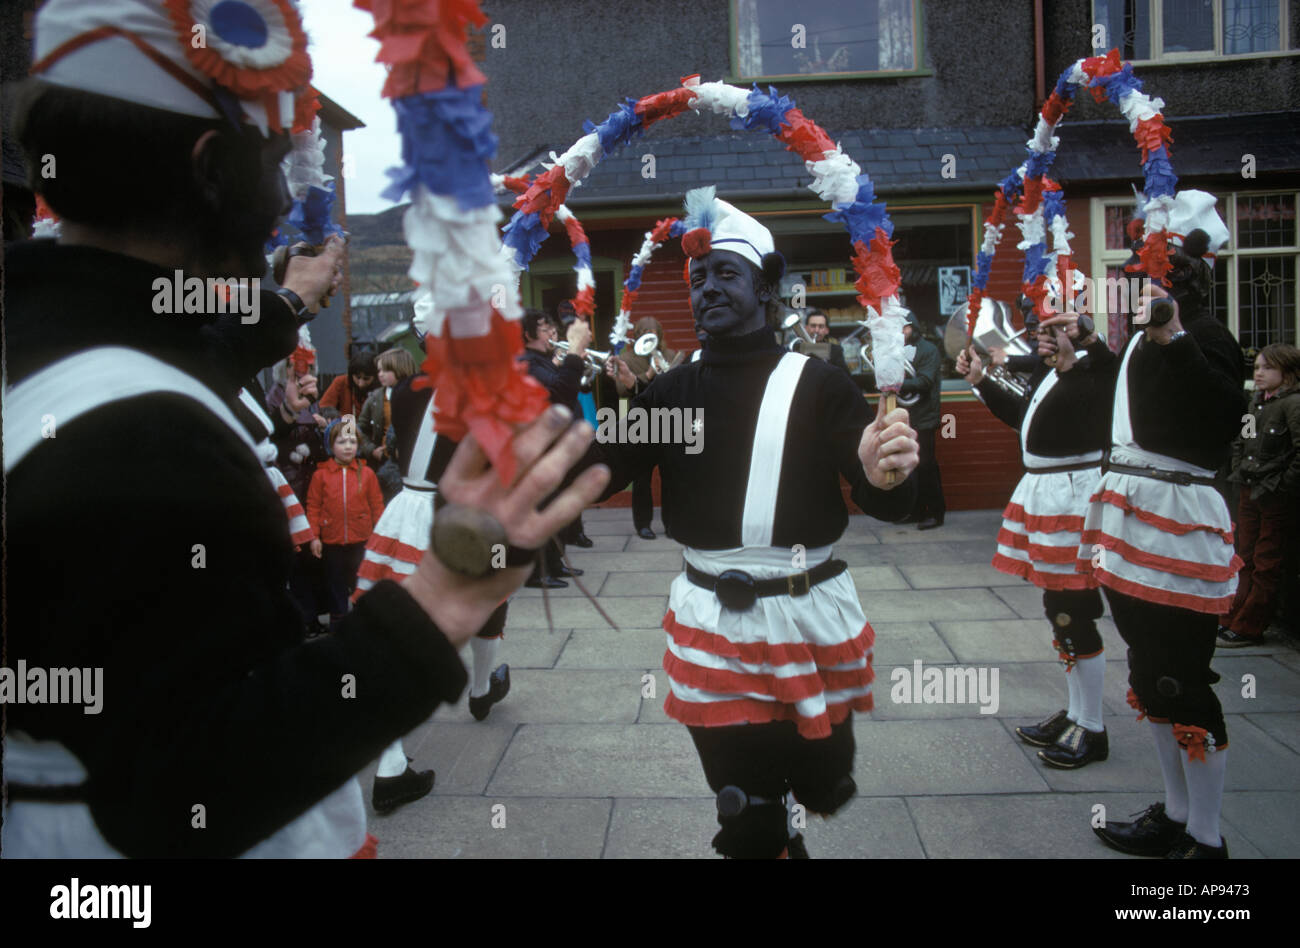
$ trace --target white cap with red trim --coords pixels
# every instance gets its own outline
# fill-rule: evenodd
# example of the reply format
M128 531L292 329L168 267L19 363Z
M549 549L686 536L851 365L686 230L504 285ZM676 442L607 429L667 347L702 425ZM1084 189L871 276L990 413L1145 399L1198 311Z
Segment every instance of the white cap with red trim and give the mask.
M255 125L263 131L292 128L297 96L310 96L311 63L299 14L291 0L47 0L37 12L32 74L47 82L199 118L220 118L237 108L242 114L229 116Z
M690 191L686 194L684 223L688 229L682 240L682 246L689 257L698 258L706 255L713 249L737 253L762 270L763 257L776 251L771 232L754 218L725 201L716 197L716 187L710 186Z

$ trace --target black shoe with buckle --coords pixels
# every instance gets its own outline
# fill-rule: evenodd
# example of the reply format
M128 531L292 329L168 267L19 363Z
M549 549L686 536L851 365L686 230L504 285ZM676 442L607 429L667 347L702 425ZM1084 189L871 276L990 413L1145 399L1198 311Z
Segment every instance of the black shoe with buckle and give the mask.
M553 577L532 577L523 584L526 588L549 589L568 588L568 583L563 580Z
M642 527L637 530L638 536L643 539L650 540L656 539L656 535L650 527Z
M562 565L558 575L562 577L579 577L583 575L585 571L579 568L566 565Z
M1038 752L1038 757L1049 765L1062 769L1077 769L1095 761L1105 761L1108 757L1108 735L1104 729L1100 732L1092 732L1076 723L1067 728L1054 745Z
M501 700L509 693L510 685L509 666L501 663L491 674L488 694L477 697L471 696L468 702L471 715L478 721L484 720L488 715L492 706Z
M921 521L917 524L917 530L924 531L939 528L944 525L944 516L929 517Z
M584 533L578 533L572 540L572 545L582 548L588 549L594 547L594 541Z
M419 799L427 795L433 789L436 774L433 770L416 772L408 766L403 774L390 778L376 777L372 793L372 804L377 814L388 814L399 806Z
M1221 836L1219 847L1213 847L1203 844L1190 835L1184 832L1165 856L1169 859L1229 859L1226 841Z
M1017 736L1026 743L1038 747L1051 747L1072 723L1068 717L1068 712L1063 709L1037 724L1015 728Z
M1108 846L1126 854L1149 857L1165 857L1185 834L1185 823L1175 822L1166 816L1164 803L1157 803L1148 808L1133 822L1108 822L1102 827L1093 827L1094 832Z

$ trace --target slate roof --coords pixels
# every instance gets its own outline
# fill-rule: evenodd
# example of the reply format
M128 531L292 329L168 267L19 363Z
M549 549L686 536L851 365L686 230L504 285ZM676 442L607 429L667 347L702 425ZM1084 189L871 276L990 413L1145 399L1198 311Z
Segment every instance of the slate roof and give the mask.
M704 137L667 138L651 132L601 162L566 202L573 207L654 203L677 198L691 188L715 183L720 196L775 199L806 199L810 177L800 162L759 132L740 132ZM867 171L881 196L991 189L1023 160L1029 129L1010 126L915 129L861 129L831 135ZM1300 111L1171 119L1174 169L1182 177L1241 175L1243 153L1255 154L1258 173L1300 170ZM1061 145L1053 173L1064 182L1140 182L1140 159L1126 120L1070 122L1068 118L1060 129ZM535 170L552 149L546 146L510 171ZM656 177L642 178L642 155L655 155ZM941 177L943 155L956 156L955 178ZM570 142L553 148L558 154ZM503 207L514 198L502 198Z
M678 198L689 189L715 183L722 197L731 194L779 199L807 197L810 177L800 161L760 132L735 132L716 136L671 138L650 132L613 156L603 159L565 203L574 207L653 202ZM991 188L1022 158L1028 132L1015 126L937 129L862 129L830 134L871 177L879 194L954 191ZM642 178L642 155L655 155L656 177ZM944 155L956 156L955 178L941 176ZM540 168L535 161L509 169L513 173ZM572 143L553 147L558 154ZM543 158L553 148L538 149Z

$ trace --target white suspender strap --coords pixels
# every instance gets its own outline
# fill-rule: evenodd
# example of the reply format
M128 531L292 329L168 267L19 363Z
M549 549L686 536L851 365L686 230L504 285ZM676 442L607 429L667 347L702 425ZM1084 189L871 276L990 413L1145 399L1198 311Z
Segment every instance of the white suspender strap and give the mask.
M767 381L757 421L751 458L742 523L742 546L766 547L771 546L789 413L794 393L809 357L787 352L778 363Z
M426 476L437 441L433 420L435 413L436 391L431 393L427 409L420 423L412 453L411 462L407 469L406 480L422 484L427 483Z
M5 393L3 408L4 436L4 469L7 474L42 442L46 418L59 426L110 403L146 394L167 393L183 395L199 403L222 421L256 454L256 447L242 424L216 394L192 376L150 355L125 347L99 347L77 353L36 372Z
M239 397L242 404L255 416L265 429L267 438L274 433L274 425L270 417L252 393L246 388L240 388Z

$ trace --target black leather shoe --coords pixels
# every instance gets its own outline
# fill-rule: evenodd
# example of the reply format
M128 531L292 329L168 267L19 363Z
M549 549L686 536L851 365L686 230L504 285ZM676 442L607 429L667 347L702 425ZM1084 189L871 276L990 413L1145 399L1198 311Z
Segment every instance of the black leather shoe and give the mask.
M1025 743L1038 747L1051 747L1072 723L1068 717L1068 712L1064 708L1036 725L1029 725L1016 728L1016 733Z
M656 539L656 535L652 529L648 527L642 527L637 530L637 534L640 538L648 540Z
M1239 648L1259 645L1263 643L1263 638L1245 636L1225 627L1220 627L1217 634L1216 648Z
M1229 859L1228 850L1225 840L1221 837L1219 847L1211 847L1199 842L1189 834L1183 833L1166 855L1167 859Z
M1062 769L1077 769L1095 761L1105 761L1108 757L1108 736L1105 730L1098 733L1090 731L1077 724L1072 724L1060 737L1054 745L1038 752L1038 757L1049 765Z
M591 548L595 545L593 540L584 533L578 533L570 542L574 545L581 548Z
M420 799L430 792L435 782L435 772L432 770L421 772L414 771L408 766L404 773L398 776L389 778L376 777L372 793L372 805L377 814L388 814L399 806Z
M584 570L566 565L561 567L558 575L571 577L584 575Z
M1185 824L1174 822L1166 816L1163 802L1148 807L1134 822L1109 822L1103 827L1092 827L1097 836L1107 845L1116 850L1132 855L1151 857L1163 857L1168 855L1173 847L1185 835Z
M942 527L944 523L943 517L930 517L918 523L917 529L924 531Z
M470 697L468 702L471 715L478 721L484 720L488 715L492 706L501 700L509 693L510 685L509 666L501 663L491 674L488 694L478 697Z
M527 588L549 589L568 588L568 583L563 580L552 577L532 577L523 584Z
M789 839L787 846L787 859L810 859L803 835L800 833Z

